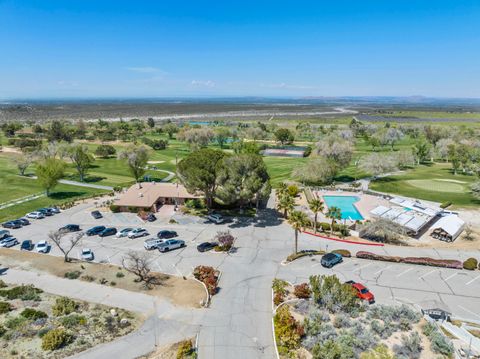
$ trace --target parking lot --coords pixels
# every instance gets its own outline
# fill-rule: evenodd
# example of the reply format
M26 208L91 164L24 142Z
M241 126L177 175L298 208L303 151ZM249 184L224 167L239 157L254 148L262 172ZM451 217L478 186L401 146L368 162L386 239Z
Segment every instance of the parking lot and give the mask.
M94 226L114 227L119 231L125 228L136 228L141 227L146 229L150 235L133 239L125 237L119 238L115 235L104 237L84 235L81 241L70 253L71 258L81 259L81 249L88 248L94 252L94 262L117 264L121 266L123 257L130 251L147 252L144 248L144 241L150 238L155 238L158 231L167 229L176 231L178 235L177 239L185 240L186 247L161 254L158 250L147 251L152 259L153 270L176 275L188 275L196 265L207 264L217 267L225 254L213 252L199 253L195 246L206 241L211 241L218 230L226 230L228 225L216 225L202 219L177 215L178 222L183 224L169 224L167 218L160 218L154 222L144 222L138 216L128 213L118 213L102 212L104 218L94 219L90 214L95 208L90 205L81 205L56 215L37 220L32 219L31 224L18 229L10 230L12 236L16 237L20 243L24 240L32 240L34 244L42 240L47 240L51 246L49 254L63 256L61 252L48 238L48 233L56 230L68 224L78 224L83 232ZM75 233L65 235L65 241ZM19 244L11 249L20 249Z
M313 257L300 259L280 268L278 276L296 284L307 281L310 275L323 274L335 274L343 281L353 280L365 284L375 295L378 302L389 304L402 303L417 305L428 300L443 301L458 317L471 318L480 321L480 314L478 310L480 306L480 273L476 271L471 271L441 268L375 261L353 258L345 258L343 262L330 269L323 268L320 263L320 257Z

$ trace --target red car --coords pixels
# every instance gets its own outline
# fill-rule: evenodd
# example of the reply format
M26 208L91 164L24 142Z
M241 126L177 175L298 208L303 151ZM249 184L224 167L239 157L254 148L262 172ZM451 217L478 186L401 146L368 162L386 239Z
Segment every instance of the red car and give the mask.
M351 285L354 290L355 290L357 295L360 299L365 300L369 302L369 304L373 304L375 302L375 298L374 296L363 284L354 282L355 281L350 281L346 282L346 283Z

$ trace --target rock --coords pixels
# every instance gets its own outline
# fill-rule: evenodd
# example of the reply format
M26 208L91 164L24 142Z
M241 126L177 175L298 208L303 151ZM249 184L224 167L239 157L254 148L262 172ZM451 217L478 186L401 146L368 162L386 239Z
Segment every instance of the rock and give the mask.
M110 312L110 314L114 317L116 317L118 314L115 309L111 309Z
M129 325L130 325L130 323L128 319L126 318L122 318L120 321L120 325L123 327L125 327Z

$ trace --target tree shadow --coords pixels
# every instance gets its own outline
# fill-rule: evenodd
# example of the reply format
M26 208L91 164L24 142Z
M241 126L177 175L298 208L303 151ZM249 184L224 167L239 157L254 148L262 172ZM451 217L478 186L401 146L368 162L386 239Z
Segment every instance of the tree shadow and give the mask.
M89 176L85 178L84 177L84 182L89 183L93 183L101 181L108 178L100 176Z
M258 214L254 221L254 226L256 227L263 228L267 227L278 226L282 224L282 220L279 218L279 214L277 210L270 208L268 208L257 212L259 213Z
M57 200L61 200L70 199L75 197L82 196L87 194L87 192L79 192L63 191L61 192L55 192L50 194L49 197L49 198Z

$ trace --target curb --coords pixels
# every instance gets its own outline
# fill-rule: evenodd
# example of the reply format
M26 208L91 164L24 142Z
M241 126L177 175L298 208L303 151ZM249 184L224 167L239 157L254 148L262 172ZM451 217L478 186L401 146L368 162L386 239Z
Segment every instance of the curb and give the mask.
M324 239L341 242L344 243L354 244L370 246L378 246L382 247L385 245L382 243L370 243L360 242L349 240L344 240L336 238L332 238L330 237L324 236L307 231L303 231L303 233L318 237Z

